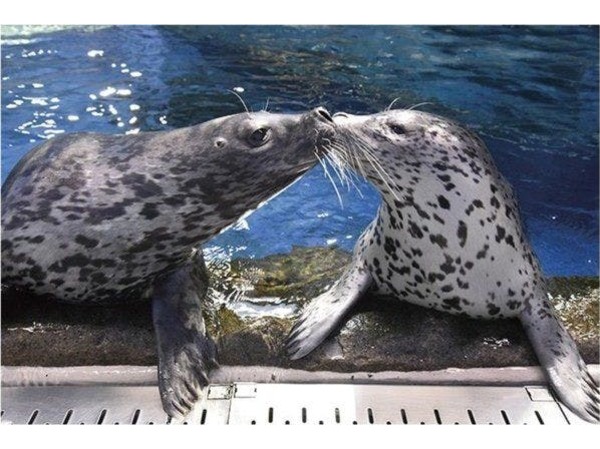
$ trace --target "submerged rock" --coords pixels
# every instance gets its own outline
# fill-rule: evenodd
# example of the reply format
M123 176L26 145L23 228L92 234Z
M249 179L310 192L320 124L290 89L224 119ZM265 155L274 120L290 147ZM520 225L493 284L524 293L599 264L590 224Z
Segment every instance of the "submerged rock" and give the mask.
M205 315L208 331L218 343L220 363L224 365L267 365L315 370L352 371L407 370L431 370L452 367L491 367L537 365L537 361L519 322L515 320L484 321L454 316L389 299L367 296L350 314L349 318L329 340L305 359L291 363L283 351L283 343L297 313L305 302L328 288L339 276L350 259L350 254L334 247L322 248L295 248L289 254L272 256L256 260L213 261L209 263L211 282ZM122 364L149 365L157 363L149 303L128 304L118 307L78 306L5 295L2 299L2 364L7 365L27 365L48 366ZM550 294L557 311L573 335L587 363L598 363L599 318L598 313L600 294L598 277L562 277L549 279Z

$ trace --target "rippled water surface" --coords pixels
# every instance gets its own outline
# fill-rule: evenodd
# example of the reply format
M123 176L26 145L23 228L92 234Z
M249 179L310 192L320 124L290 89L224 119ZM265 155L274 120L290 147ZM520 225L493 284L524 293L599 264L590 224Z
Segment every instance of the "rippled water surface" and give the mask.
M25 152L59 133L84 131L126 133L182 127L243 110L239 102L228 90L236 88L253 110L263 109L268 99L270 112L293 112L324 104L332 112L373 113L386 107L395 97L400 97L396 105L407 106L430 101L421 109L458 119L482 135L500 167L517 191L532 243L548 275L598 274L598 27L158 27L2 28L2 180ZM260 210L210 242L206 249L211 256L256 257L289 251L292 245L337 245L350 250L359 234L374 216L379 200L375 191L366 183L359 184L363 199L356 191L342 192L343 209L319 166Z

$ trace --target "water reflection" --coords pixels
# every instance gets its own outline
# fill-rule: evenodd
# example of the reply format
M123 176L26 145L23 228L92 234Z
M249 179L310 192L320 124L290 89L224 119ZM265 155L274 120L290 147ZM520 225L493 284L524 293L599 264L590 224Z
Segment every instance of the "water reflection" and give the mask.
M249 108L288 112L323 105L334 111L369 113L381 110L397 97L396 106L403 107L429 102L423 109L463 121L484 137L504 173L515 186L534 245L546 271L553 274L598 274L598 27L257 27L253 26L163 27L132 27L2 28L2 178L31 147L60 133L88 131L123 134L185 126L244 110L230 90L242 95ZM342 192L344 208L339 207L334 193L319 168L246 220L247 227L233 228L211 242L236 257L259 257L276 252L288 252L293 244L351 247L373 215L378 202L377 194L366 184L360 184L364 199L354 191Z

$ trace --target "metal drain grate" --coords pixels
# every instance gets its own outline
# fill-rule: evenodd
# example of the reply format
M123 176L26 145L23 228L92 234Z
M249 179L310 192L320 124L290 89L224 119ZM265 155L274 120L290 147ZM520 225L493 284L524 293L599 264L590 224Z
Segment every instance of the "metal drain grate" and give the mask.
M544 386L429 386L393 385L296 384L233 383L222 385L211 385L207 393L184 422L192 424L437 424L548 424L583 422L559 405ZM169 422L161 407L157 389L153 386L122 386L90 385L86 386L6 386L2 388L2 422L18 424L163 424Z

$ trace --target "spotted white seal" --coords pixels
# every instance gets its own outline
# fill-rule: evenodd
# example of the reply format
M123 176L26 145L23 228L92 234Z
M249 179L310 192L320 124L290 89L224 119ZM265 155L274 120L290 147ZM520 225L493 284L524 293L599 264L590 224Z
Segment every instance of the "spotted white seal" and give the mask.
M457 124L438 116L411 110L394 110L367 116L356 116L340 113L333 115L337 125L337 137L332 145L337 155L333 160L343 160L373 183L383 199L375 219L361 236L355 247L352 263L331 289L313 300L306 308L289 335L287 347L293 359L305 356L322 342L340 322L348 310L368 289L415 304L451 313L486 319L512 317L520 319L551 385L565 405L587 421L599 421L599 386L590 375L571 336L557 317L547 297L547 290L540 266L524 233L516 199L510 186L499 172L482 140Z
M159 361L159 386L164 407L169 416L185 414L197 399L200 387L207 384L207 371L216 365L215 345L206 334L201 306L207 289L207 277L201 251L198 246L298 178L316 163L322 139L333 127L332 118L324 108L318 108L304 114L244 113L216 119L202 124L177 130L126 135L77 134L54 138L28 153L11 172L2 188L2 286L77 303L117 303L132 299L151 298Z

